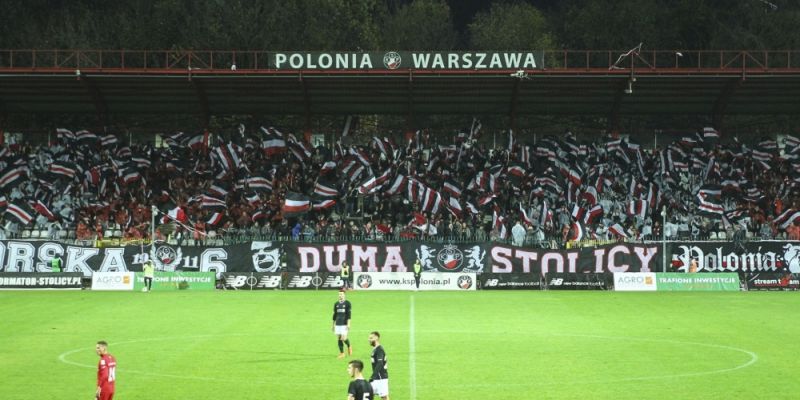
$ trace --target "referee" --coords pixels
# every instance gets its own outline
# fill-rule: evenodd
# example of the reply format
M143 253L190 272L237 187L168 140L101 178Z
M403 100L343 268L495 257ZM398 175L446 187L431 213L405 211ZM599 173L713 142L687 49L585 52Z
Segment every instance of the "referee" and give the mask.
M413 270L416 288L416 290L419 290L420 283L421 277L421 264L419 258L417 258L413 266L414 270Z
M154 276L154 265L152 261L149 260L145 262L143 267L145 288L147 292L150 292L152 288L152 283Z
M342 288L343 290L347 290L351 289L350 276L350 268L346 261L343 261L341 265L340 272L340 277L343 283L343 287Z

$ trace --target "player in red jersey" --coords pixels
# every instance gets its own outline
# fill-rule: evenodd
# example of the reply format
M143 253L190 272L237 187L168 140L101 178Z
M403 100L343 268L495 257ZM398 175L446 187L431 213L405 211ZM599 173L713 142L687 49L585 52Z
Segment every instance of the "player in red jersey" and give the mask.
M96 353L101 357L98 364L97 383L97 387L95 395L95 398L99 400L112 400L114 395L116 376L116 361L114 357L108 353L108 344L104 341L98 341L96 345Z

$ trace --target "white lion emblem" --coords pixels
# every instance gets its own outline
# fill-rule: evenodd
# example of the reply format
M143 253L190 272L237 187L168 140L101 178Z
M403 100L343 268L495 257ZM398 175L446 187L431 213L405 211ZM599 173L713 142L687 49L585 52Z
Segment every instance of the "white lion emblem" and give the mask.
M783 247L785 251L784 256L785 265L791 273L800 273L800 246L795 245L791 244L787 244Z
M162 246L157 248L152 245L150 253L150 260L152 260L156 269L161 271L172 272L176 271L177 266L179 265L182 259L182 250L179 246L176 250L168 246Z
M433 265L433 261L436 259L436 255L437 249L431 247L426 245L421 245L416 251L415 250L417 257L420 261L423 271L434 271L438 269Z
M252 256L253 266L256 272L268 273L277 272L280 267L280 248L272 248L272 242L265 242L255 241L251 243L251 251L256 251Z
M470 272L474 272L478 273L483 270L484 260L486 253L480 246L476 245L470 248L469 248L464 251L466 261L466 265L463 271Z

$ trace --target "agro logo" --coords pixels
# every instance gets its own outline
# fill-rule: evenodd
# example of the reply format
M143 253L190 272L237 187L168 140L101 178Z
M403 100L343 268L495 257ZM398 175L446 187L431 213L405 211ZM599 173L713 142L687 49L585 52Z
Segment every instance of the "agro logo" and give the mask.
M383 58L383 62L386 68L393 70L398 68L401 64L401 56L396 52L392 51L385 54Z
M445 245L443 249L438 253L437 257L437 261L440 266L446 270L452 271L457 269L461 266L463 257L462 253L456 246L452 245Z
M162 246L157 248L153 247L150 253L150 258L154 263L156 268L163 271L175 271L182 258L182 251L179 246L176 250L168 246Z
M357 283L358 287L366 289L371 287L372 285L372 280L371 276L367 275L360 275L357 281Z
M468 289L472 288L473 282L472 278L468 275L463 275L458 278L457 283L458 287L462 289Z

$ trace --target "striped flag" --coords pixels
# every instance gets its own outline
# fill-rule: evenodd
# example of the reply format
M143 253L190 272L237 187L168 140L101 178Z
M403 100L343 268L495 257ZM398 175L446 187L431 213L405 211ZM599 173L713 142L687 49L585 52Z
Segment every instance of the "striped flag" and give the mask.
M445 181L443 186L443 190L448 193L452 196L455 197L460 198L462 194L462 188L455 182L449 179Z
M21 166L12 166L4 171L0 177L0 188L11 189L23 182L28 175L29 171L27 167Z
M91 145L96 143L99 139L98 135L95 134L86 130L82 130L75 133L76 140L82 144Z
M336 162L332 161L326 161L322 166L320 172L321 176L322 175L326 174L335 170L337 165Z
M327 182L322 182L318 181L315 183L314 194L321 197L336 197L339 195L338 191L334 186Z
M710 141L718 140L720 136L718 131L712 127L705 127L703 131L703 139L706 141L712 140Z
M241 161L237 153L241 151L240 147L232 143L228 143L228 144L224 146L220 146L215 149L215 153L225 169L228 171L236 170L241 166Z
M183 207L178 206L168 211L166 215L162 218L161 222L166 223L170 221L177 221L181 223L185 223L189 220L187 216L182 208Z
M223 198L228 195L228 190L225 189L223 184L221 183L215 182L208 189L211 193Z
M529 216L526 210L523 208L522 203L519 203L519 208L522 220L528 225L533 225L533 222Z
M251 177L247 179L247 184L250 189L257 192L272 191L273 189L273 185L271 181L263 177Z
M46 217L49 221L53 221L57 219L56 218L55 216L52 212L41 200L37 200L34 204L34 209L42 215Z
M334 206L336 203L336 201L332 199L326 199L319 202L315 202L312 206L313 210L322 210L327 209Z
M218 212L214 212L205 223L210 226L215 226L221 222L223 218L223 214Z
M629 236L625 230L619 223L615 223L615 224L609 227L608 230L615 236L620 239L629 238Z
M205 136L206 135L200 134L192 136L187 142L187 145L190 149L195 150L201 150L205 148L206 147Z
M101 142L102 146L107 147L113 146L114 145L118 143L118 139L115 135L111 134L107 135L106 135L101 138Z
M574 241L580 241L583 239L584 235L584 230L583 226L580 222L576 221L571 224L571 231L572 233L569 240Z
M287 192L282 208L282 212L285 216L289 216L294 215L305 213L311 209L311 203L310 198L306 196L298 193L291 192Z
M23 203L8 203L5 213L6 214L20 222L23 226L28 225L34 218L34 212L27 204Z
M261 131L265 134L261 146L264 153L269 156L282 153L286 151L286 142L282 133L276 130L272 127L267 128L261 127Z
M202 208L214 210L220 210L228 208L226 204L223 200L212 197L213 196L201 195L201 204Z

